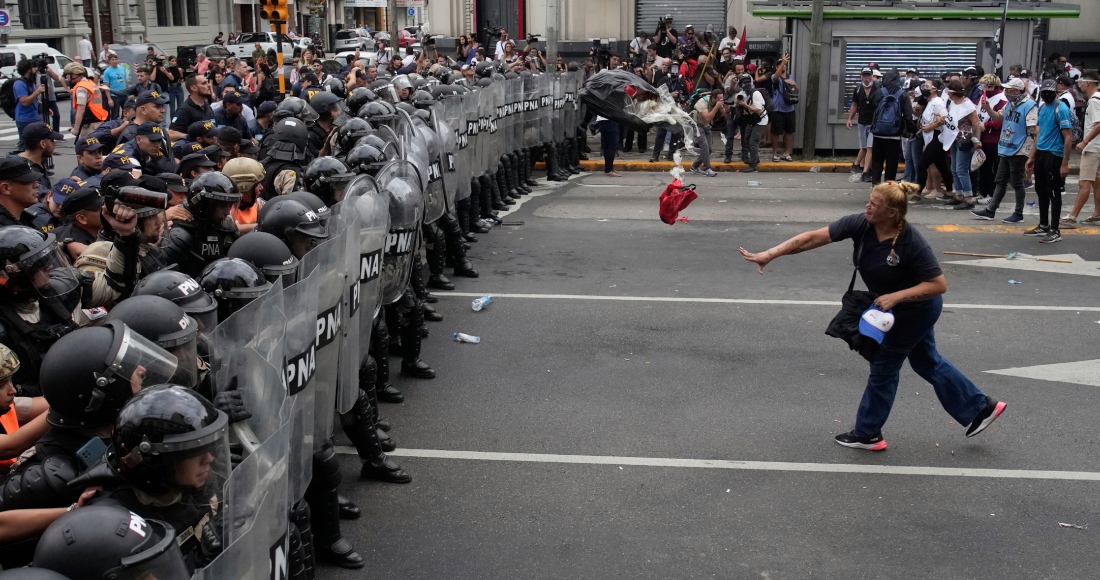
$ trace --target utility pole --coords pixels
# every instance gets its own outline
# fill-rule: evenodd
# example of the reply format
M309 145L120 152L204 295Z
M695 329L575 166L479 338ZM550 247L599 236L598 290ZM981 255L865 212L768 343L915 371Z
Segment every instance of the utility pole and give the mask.
M396 66L401 60L399 48L399 37L397 21L397 4L396 0L388 0L387 16L389 19L389 28L391 39L389 43L390 57L389 69L391 74L400 66Z
M824 0L813 0L810 28L810 45L807 84L806 82L805 116L803 130L802 159L811 161L816 155L816 135L819 112L819 87L821 78L823 31L823 16Z

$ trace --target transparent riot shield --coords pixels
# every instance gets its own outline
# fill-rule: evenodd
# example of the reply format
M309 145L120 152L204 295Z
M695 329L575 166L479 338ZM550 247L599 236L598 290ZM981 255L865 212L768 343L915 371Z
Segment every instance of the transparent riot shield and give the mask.
M505 100L505 87L504 82L500 81L494 83L489 88L491 92L493 101L493 105L490 110L491 115L490 124L490 139L493 147L491 161L491 170L495 171L499 168L500 162L500 157L504 151L503 135L501 131L501 121L500 117L503 111L503 107Z
M537 147L540 142L539 137L539 105L538 76L534 75L522 76L524 86L523 127L523 143L525 148Z
M381 307L382 287L383 253L390 222L388 197L380 195L374 179L365 175L352 181L348 188L348 200L355 203L359 213L359 231L357 252L358 268L357 282L359 286L359 315L358 319L359 345L361 361L368 351L373 322Z
M579 98L578 93L582 79L582 74L578 71L568 72L569 84L569 93L566 95L568 100L566 118L567 118L567 138L574 138L576 134L576 130L582 119L578 118Z
M472 90L463 95L463 104L467 134L467 159L469 163L471 178L476 178L482 175L484 171L480 156L479 145L479 113L480 91Z
M352 410L359 396L359 387L358 374L360 363L359 319L361 299L357 273L359 268L359 252L357 237L360 230L360 215L356 204L345 199L334 207L339 230L346 239L343 245L345 254L340 333L339 371L336 401L336 410L341 413L346 413Z
M466 158L468 144L462 94L457 94L443 98L443 118L451 131L453 144L452 149L448 154L444 177L450 181L444 184L446 188L454 188L454 201L467 200L470 194L470 179L469 168ZM445 138L445 148L448 143Z
M562 74L557 72L550 74L552 81L553 107L551 118L551 124L552 136L554 141L559 141L563 138L564 132L564 90Z
M418 123L415 127L420 137L418 143L426 148L428 161L422 172L426 176L425 195L425 223L431 223L438 219L447 210L448 204L444 180L444 165L443 144L437 133L434 125L430 127L426 124Z
M321 277L317 292L317 315L313 325L316 331L316 373L313 379L315 396L314 403L314 451L319 450L325 439L331 436L333 430L339 372L339 358L342 335L344 284L347 261L346 247L347 237L338 220L330 224L330 237L303 256L301 263L307 269L314 269L314 275Z
M433 171L441 171L441 167L432 168L432 154L431 150L434 133L429 136L419 130L417 124L405 111L399 110L397 128L396 132L404 148L404 159L409 162L415 170L423 197L424 211L421 217L425 223L432 223L440 218L447 207L441 179L432 179Z
M391 304L399 300L408 285L413 265L413 255L416 249L424 211L423 197L419 185L419 174L408 161L393 161L382 168L375 177L380 195L387 198L390 222L383 251L382 305Z
M457 163L457 134L447 111L448 103L456 100L450 97L432 108L432 119L435 125L435 132L440 143L440 161L442 168L443 186L446 199L447 212L454 212L460 178Z
M552 118L554 113L553 106L554 77L549 73L538 75L539 83L540 106L539 115L539 137L540 143L547 143L553 140L552 123Z
M509 86L508 91L510 104L509 108L510 128L510 139L511 147L509 151L516 151L523 148L523 79L520 77L508 80Z
M300 262L298 282L282 290L283 316L285 320L283 370L283 378L290 401L291 440L295 442L290 448L290 498L292 502L301 500L312 477L312 461L314 426L314 401L315 397L314 380L317 368L316 353L316 324L318 308L318 288L323 281L313 267L306 269Z

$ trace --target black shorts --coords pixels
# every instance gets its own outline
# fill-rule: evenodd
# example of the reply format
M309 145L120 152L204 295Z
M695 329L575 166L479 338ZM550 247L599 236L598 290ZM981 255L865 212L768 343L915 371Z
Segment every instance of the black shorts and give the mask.
M794 111L786 112L773 111L770 115L770 131L772 135L778 135L793 134L796 132L795 119L796 114Z

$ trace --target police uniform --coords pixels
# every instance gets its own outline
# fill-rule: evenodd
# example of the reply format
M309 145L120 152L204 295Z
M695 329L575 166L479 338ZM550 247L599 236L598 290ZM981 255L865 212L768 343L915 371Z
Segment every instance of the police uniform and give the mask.
M224 105L214 113L214 119L217 124L224 127L233 127L239 131L244 139L252 139L252 132L249 127L246 119L240 114L233 118L228 118ZM227 91L223 94L223 103L234 103L244 105L248 104L248 98L241 93L235 90Z
M137 98L136 105L140 106L152 103L163 106L170 101L167 96L155 91L147 91L141 93ZM118 137L116 145L127 143L133 141L138 132L138 128L141 124L135 122L126 127ZM161 151L169 161L173 161L174 159L169 140L162 138Z
M205 102L200 106L194 103L191 98L187 98L182 106L173 111L173 117L169 129L181 133L187 133L192 123L213 119L214 115L209 103Z
M118 145L103 163L105 167L117 165L124 168L128 163L131 168L139 169L144 173L155 175L161 173L174 173L177 165L165 154L163 144L155 157L146 156L137 147L136 137L134 140ZM135 136L143 136L156 140L165 141L165 135L160 126L149 121L138 126Z
M27 183L38 182L42 175L28 160L17 156L0 158L0 181L13 181ZM4 207L0 205L0 226L17 225L23 225L33 227L34 216L24 209L19 216L14 216Z

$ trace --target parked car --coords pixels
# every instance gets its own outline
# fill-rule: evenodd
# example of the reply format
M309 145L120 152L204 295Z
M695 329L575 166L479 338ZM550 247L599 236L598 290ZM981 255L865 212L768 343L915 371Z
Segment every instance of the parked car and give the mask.
M226 46L234 57L250 59L255 48L255 44L259 42L263 50L267 53L269 62L275 62L276 56L277 39L282 42L282 50L284 61L288 61L299 56L304 48L311 48L312 40L301 38L295 41L284 35L277 35L271 32L257 32L255 33L243 33L236 39L236 43Z
M48 56L53 57L55 62L49 65L51 70L61 76L64 66L72 62L71 58L57 50L43 43L21 43L0 45L0 74L5 78L17 76L16 69L18 62L44 53ZM62 81L54 80L55 95L67 98L69 94L69 87Z
M135 65L140 66L144 63L147 57L149 47L154 48L154 54L167 58L167 54L156 44L141 44L119 43L109 45L110 50L116 53L119 57L119 65L126 71L127 77L127 86L134 85L137 81L136 74L134 69Z
M371 36L360 31L360 29L346 29L335 32L332 50L337 53L357 50L366 51L373 46L373 40Z
M189 45L177 46L177 53L178 65L187 73L192 72L197 60L197 54L203 54L209 59L216 60L233 56L231 52L223 46L211 44L209 45Z

